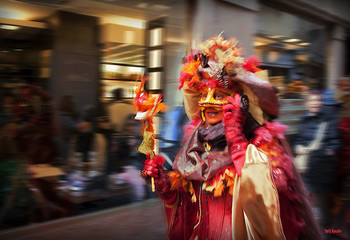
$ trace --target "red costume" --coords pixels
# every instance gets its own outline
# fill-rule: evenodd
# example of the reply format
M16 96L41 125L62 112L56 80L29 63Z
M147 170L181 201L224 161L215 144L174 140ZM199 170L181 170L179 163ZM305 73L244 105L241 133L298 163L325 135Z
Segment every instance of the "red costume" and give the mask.
M201 45L201 51L188 55L181 74L181 87L184 87L185 104L188 114L193 120L187 131L182 148L177 155L173 165L173 171L168 173L161 167L164 160L159 155L145 162L145 173L155 179L155 187L159 196L164 202L168 223L168 239L321 239L320 231L313 218L302 183L291 159L284 136L285 127L278 123L270 122L271 118L278 115L278 102L273 88L268 82L258 78L254 72L258 70L254 64L241 58L234 39L225 40L220 36L208 40Z

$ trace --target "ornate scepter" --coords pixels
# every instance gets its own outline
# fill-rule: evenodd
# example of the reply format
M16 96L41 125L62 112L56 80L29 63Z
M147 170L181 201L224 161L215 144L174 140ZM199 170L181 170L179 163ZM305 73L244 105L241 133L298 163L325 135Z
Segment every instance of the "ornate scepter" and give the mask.
M142 133L143 137L143 140L138 149L142 153L146 155L151 159L155 156L155 136L154 119L154 115L161 111L165 111L166 107L162 101L162 97L161 94L149 94L145 91L143 89L145 82L147 79L143 77L139 86L136 88L135 93L136 95L134 101L134 105L136 110L136 114L135 119L142 121L143 125ZM154 179L152 176L151 180L152 186L152 191L155 192Z

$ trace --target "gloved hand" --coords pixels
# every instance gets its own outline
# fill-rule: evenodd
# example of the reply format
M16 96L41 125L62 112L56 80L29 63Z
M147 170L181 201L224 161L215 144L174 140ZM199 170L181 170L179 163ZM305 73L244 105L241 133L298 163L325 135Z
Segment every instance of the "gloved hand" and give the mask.
M236 125L242 129L249 109L249 101L248 97L244 94L241 98L240 95L236 93L234 97L235 98L229 97L227 97L227 99L230 103L223 106L224 118L224 123L228 121L231 123L235 122L235 126Z
M243 133L243 126L247 116L249 107L249 98L244 94L241 98L239 94L236 94L234 98L228 96L227 98L230 103L223 106L225 128L227 145L238 176L242 175L241 174L241 169L244 164L246 150L249 143Z
M156 179L159 177L160 169L162 169L165 160L162 156L158 155L154 156L151 160L149 157L149 155L148 154L147 159L145 162L144 171L146 171L146 175L147 175Z
M171 187L170 181L166 171L163 169L163 165L165 161L164 157L160 156L161 155L157 155L150 159L148 155L146 160L145 163L144 170L147 176L153 177L154 178L155 188L158 194L164 194L170 191L170 187Z

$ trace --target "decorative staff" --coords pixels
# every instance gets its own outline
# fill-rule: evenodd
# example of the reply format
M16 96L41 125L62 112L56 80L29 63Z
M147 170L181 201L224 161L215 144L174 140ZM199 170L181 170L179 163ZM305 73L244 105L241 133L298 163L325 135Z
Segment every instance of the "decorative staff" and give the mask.
M155 157L155 131L153 119L154 115L161 111L162 112L166 110L166 106L162 101L162 94L154 94L148 93L143 90L144 85L147 78L143 77L139 86L136 88L135 93L136 95L134 101L134 105L136 110L136 114L135 119L143 122L143 128L142 130L143 140L138 149L143 154L147 155L147 160L151 159ZM151 180L152 186L152 191L155 192L154 179L152 176ZM145 178L146 174L147 176L147 172L143 172Z

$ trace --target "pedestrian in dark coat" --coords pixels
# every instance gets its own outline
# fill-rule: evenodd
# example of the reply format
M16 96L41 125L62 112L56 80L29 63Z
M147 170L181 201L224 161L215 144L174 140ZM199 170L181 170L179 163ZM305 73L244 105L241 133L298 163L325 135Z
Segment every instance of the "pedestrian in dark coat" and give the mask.
M311 91L306 97L305 104L308 110L308 112L301 119L298 132L295 143L295 150L296 154L303 154L307 151L306 148L317 138L319 138L319 142L318 147L312 150L308 151L308 160L306 165L306 169L302 174L303 179L310 194L316 216L317 216L322 227L327 227L328 223L329 215L330 194L334 183L336 172L336 152L341 146L339 135L337 128L337 118L333 118L329 117L329 110L322 107L322 94L318 91ZM324 131L320 134L321 123L325 123Z

